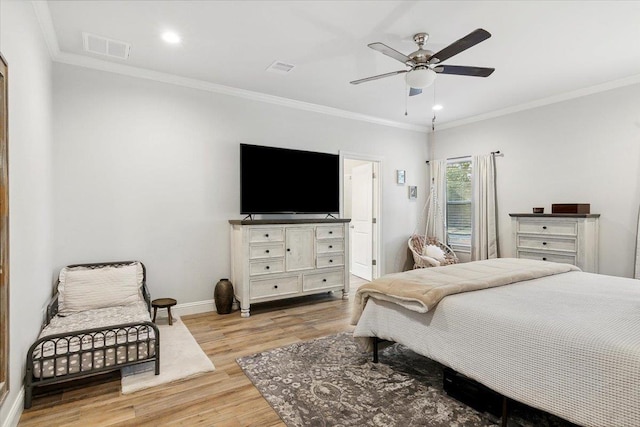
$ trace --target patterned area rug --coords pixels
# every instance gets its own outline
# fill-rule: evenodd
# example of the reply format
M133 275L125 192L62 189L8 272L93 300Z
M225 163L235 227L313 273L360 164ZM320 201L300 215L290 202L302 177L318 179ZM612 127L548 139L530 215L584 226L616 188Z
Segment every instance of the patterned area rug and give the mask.
M380 364L371 363L371 354L361 352L351 333L345 332L339 334L276 349L237 359L237 363L288 426L387 426L480 427L499 426L500 420L496 416L478 411L448 396L442 389L442 365L419 355L399 344L391 345L380 353ZM565 427L574 425L554 416L514 403L508 426L537 427Z

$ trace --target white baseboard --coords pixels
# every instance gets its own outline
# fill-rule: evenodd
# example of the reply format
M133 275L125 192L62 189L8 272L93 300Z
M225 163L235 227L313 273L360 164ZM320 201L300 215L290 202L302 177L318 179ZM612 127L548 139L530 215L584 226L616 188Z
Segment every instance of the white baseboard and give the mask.
M187 303L178 304L171 308L173 315L180 316L210 312L214 312L216 311L214 299L207 300ZM163 309L158 309L157 318L167 318L167 310Z
M10 409L2 423L2 427L16 427L18 424L22 413L24 408L24 395L25 391L23 386L18 393Z

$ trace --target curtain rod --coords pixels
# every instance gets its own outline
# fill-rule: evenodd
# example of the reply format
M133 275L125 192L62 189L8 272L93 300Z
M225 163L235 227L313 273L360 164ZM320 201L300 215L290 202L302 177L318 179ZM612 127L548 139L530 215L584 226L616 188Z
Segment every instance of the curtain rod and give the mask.
M470 157L472 156L459 156L457 157L448 158L445 160L454 160L466 158ZM502 154L499 150L497 151L492 152L489 154L496 156L496 155L500 155ZM427 159L426 164L429 164L429 160L428 161Z

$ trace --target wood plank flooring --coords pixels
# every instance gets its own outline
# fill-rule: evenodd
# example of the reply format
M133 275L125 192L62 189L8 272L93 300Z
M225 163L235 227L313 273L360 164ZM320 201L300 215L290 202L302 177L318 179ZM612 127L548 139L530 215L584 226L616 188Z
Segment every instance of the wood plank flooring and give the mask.
M50 391L45 395L33 397L33 407L23 412L18 425L26 427L35 426L213 426L225 427L252 426L284 426L279 417L244 374L236 362L236 358L273 348L353 329L350 323L355 289L365 281L352 276L350 300L342 300L341 293L319 295L256 305L252 306L250 318L241 318L238 310L223 316L215 312L181 317L183 321L215 366L215 371L198 377L125 395L120 394L120 373L106 375L81 387Z

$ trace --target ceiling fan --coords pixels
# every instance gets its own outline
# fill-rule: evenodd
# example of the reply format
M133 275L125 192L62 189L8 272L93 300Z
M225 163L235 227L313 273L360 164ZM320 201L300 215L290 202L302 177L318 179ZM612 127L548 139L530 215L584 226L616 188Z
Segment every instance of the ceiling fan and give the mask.
M422 49L429 36L427 33L416 33L413 38L419 49L408 55L402 53L380 42L370 43L369 47L403 63L409 68L405 70L400 70L349 82L354 85L395 75L406 73L406 82L411 89L409 95L413 96L422 93L422 89L431 85L434 81L437 74L450 74L481 77L487 77L493 73L494 68L448 65L441 65L442 62L491 37L490 33L483 29L479 28L434 54L431 50Z

